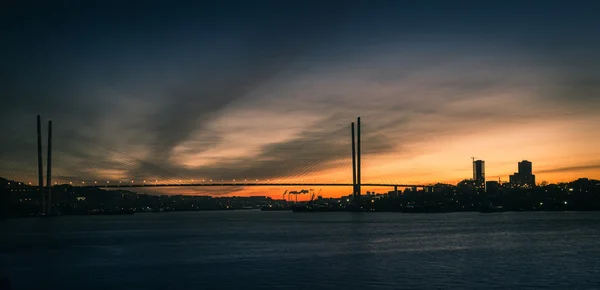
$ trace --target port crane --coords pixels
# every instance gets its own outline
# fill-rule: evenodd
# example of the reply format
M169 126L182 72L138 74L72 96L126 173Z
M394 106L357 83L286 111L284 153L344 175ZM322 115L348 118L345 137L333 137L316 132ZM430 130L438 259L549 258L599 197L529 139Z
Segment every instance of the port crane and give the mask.
M312 202L314 200L315 196L319 197L321 192L321 189L319 189L318 193L315 195L314 189L310 189L311 195L310 201Z

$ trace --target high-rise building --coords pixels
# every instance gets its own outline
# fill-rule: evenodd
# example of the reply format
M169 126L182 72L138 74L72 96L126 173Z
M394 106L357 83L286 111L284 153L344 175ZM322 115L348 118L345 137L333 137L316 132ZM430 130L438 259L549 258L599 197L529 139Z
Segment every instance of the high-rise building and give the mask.
M520 175L532 175L532 164L530 161L524 160L518 163L518 171Z
M525 160L518 163L518 172L510 176L510 182L513 187L523 187L530 188L535 186L535 175L532 174L532 162Z
M475 186L478 188L485 188L485 162L482 160L477 160L473 162L473 179L475 182Z

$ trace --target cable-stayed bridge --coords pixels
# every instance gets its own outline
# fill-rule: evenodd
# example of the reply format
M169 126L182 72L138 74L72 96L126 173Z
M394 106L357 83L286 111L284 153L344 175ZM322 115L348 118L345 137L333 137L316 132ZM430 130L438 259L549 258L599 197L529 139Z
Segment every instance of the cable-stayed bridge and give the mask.
M222 182L190 183L145 183L147 182L139 183L133 183L129 184L127 183L111 184L110 182L104 183L95 182L91 184L83 182L81 185L73 185L80 187L112 188L131 188L154 187L206 187L237 186L269 186L273 187L278 186L303 186L324 187L343 186L347 187L356 186L352 183L325 183L279 182L267 183L269 182ZM408 184L384 183L362 183L361 186L370 187L401 187L399 188L414 187L419 188L426 187L426 185Z
M346 144L352 146L343 154L347 156L351 154L350 158L344 158L344 161L353 161L347 169L353 173L348 172L348 176L352 175L352 179L329 179L312 176L312 178L302 178L302 176L309 175L314 171L318 171L319 158L327 159L332 156L315 156L309 159L313 165L299 164L299 168L289 167L276 171L274 175L285 176L277 178L259 178L203 179L180 178L153 164L146 164L141 160L136 160L140 164L151 167L162 174L167 176L166 181L152 178L139 178L128 180L93 180L70 181L70 185L81 187L116 188L167 187L194 187L255 186L260 187L264 186L273 187L277 186L338 187L345 187L356 188L352 191L360 194L360 186L373 187L416 188L426 187L422 184L404 183L394 180L381 180L366 182L362 182L363 154L360 132L360 117L356 123L351 123L350 130L343 134L351 137L351 141ZM295 178L286 177L286 175L295 175ZM104 147L109 151L114 150ZM312 156L312 151L307 153ZM130 168L133 166L125 166Z
M52 130L50 121L48 130L46 183L44 187L41 123L38 115L38 183L40 192L44 192L47 199L51 198L50 194L52 187L61 184L68 184L75 187L94 188L153 188L176 187L278 187L294 186L311 187L349 187L354 195L359 196L362 192L362 187L389 187L397 191L401 188L422 188L428 185L403 182L396 180L378 180L371 177L367 182L363 182L363 163L364 146L361 142L361 135L360 117L356 123L351 123L350 130L346 127L335 132L336 136L324 136L341 146L333 147L320 154L312 153L312 149L318 148L308 143L292 148L272 148L269 154L283 156L282 152L294 155L300 164L296 165L288 160L280 160L269 155L263 163L258 163L257 167L276 164L277 170L272 171L273 178L266 177L264 173L260 178L225 178L222 172L218 178L205 178L193 179L188 176L180 176L168 169L132 156L126 156L120 158L114 147L100 145L96 140L89 142L96 147L89 147L90 151L95 150L108 158L115 158L121 162L113 166L115 173L128 172L126 176L115 178L97 178L89 174L90 170L98 167L97 162L84 157L74 158L77 152L76 148L59 148L56 160L53 160L52 143ZM339 179L314 175L323 167L329 166L326 161L335 158L337 167L348 168L346 178ZM66 180L64 176L51 176L54 171L52 167L55 162L71 166L70 172L83 172L85 176L79 177L71 177ZM367 148L381 142L387 138L381 138L367 144ZM397 168L388 169L377 167L378 172L387 170L392 171ZM248 173L242 170L235 172L238 176ZM129 163L122 161L127 159L134 161ZM64 150L69 150L68 154L64 154ZM368 140L373 141L372 134ZM343 137L351 134L351 138ZM148 169L153 173L145 173ZM373 149L368 149L371 154Z

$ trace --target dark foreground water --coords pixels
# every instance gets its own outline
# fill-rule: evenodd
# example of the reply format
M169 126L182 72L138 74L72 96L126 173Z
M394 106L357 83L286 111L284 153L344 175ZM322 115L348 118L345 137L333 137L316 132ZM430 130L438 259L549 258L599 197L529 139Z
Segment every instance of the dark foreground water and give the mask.
M600 213L465 213L443 214L361 213L300 213L248 211L142 214L130 216L88 216L12 220L0 222L0 276L9 276L15 289L321 289L600 289Z

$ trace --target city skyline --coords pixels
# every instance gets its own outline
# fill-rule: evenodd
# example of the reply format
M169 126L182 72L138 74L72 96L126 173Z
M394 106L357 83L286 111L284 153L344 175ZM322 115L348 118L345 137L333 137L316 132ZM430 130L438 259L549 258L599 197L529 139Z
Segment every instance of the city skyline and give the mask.
M308 187L299 191L308 193L318 188L319 194L324 187L330 189L329 193L322 196L327 197L343 197L353 190L346 189L351 180L327 180L322 178L318 179L291 179L287 178L281 179L253 180L247 179L217 180L210 179L172 180L142 180L130 180L116 180L106 180L107 189L112 190L132 189L136 192L147 194L169 194L169 190L175 190L172 195L195 195L184 191L190 188L200 188L203 195L210 196L211 192L216 196L265 196L277 199L281 192L282 188ZM509 185L509 188L529 188L551 184L547 181L536 182L533 172L533 163L528 160L517 161L518 171L510 175L507 181L498 176L498 180L488 179L485 174L485 160L472 158L472 177L462 179L456 182L433 182L410 185L401 185L406 183L396 180L381 180L365 182L378 185L363 185L365 189L358 191L362 194L381 192L393 192L396 188L400 193L405 189L422 188L451 185L460 187L464 183L468 184L472 182L474 191L478 188L487 193L487 184L491 182L504 186ZM92 187L103 188L104 180L96 181L86 180L84 181L64 183L52 182L53 186L59 186L68 185L76 187ZM241 194L223 194L225 188L234 188L243 189ZM555 184L575 182L589 177L577 177L579 178L567 181L551 182ZM37 187L32 181L27 183L19 180L10 180L17 183ZM300 199L296 196L297 200L304 201L310 199L310 196L301 195ZM44 180L44 187L47 187L48 182ZM263 186L258 184L272 184ZM159 185L157 188L152 185ZM288 183L296 185L286 185ZM341 184L336 187L336 183ZM204 184L211 187L202 186Z
M100 6L72 3L61 8L12 6L6 19L12 23L2 57L7 78L2 77L0 112L0 126L7 137L0 145L0 177L36 182L35 114L54 120L54 181L67 182L88 178L108 180L174 176L190 179L265 179L277 173L281 178L347 180L352 178L347 124L359 114L365 122L363 133L363 180L401 180L405 183L454 183L472 177L471 155L486 161L485 180L510 179L520 160L532 160L537 182L571 181L581 177L600 179L600 134L597 130L600 87L600 42L594 36L599 25L592 12L574 1L567 5L537 1L503 3L408 3L348 1L347 5L299 3L286 7L268 1L250 4L230 2L180 5L159 5L151 0L141 9L133 3L118 7L111 0ZM223 194L258 194L257 189L229 188ZM191 194L208 192L203 189L189 189ZM279 196L279 190L268 195Z

